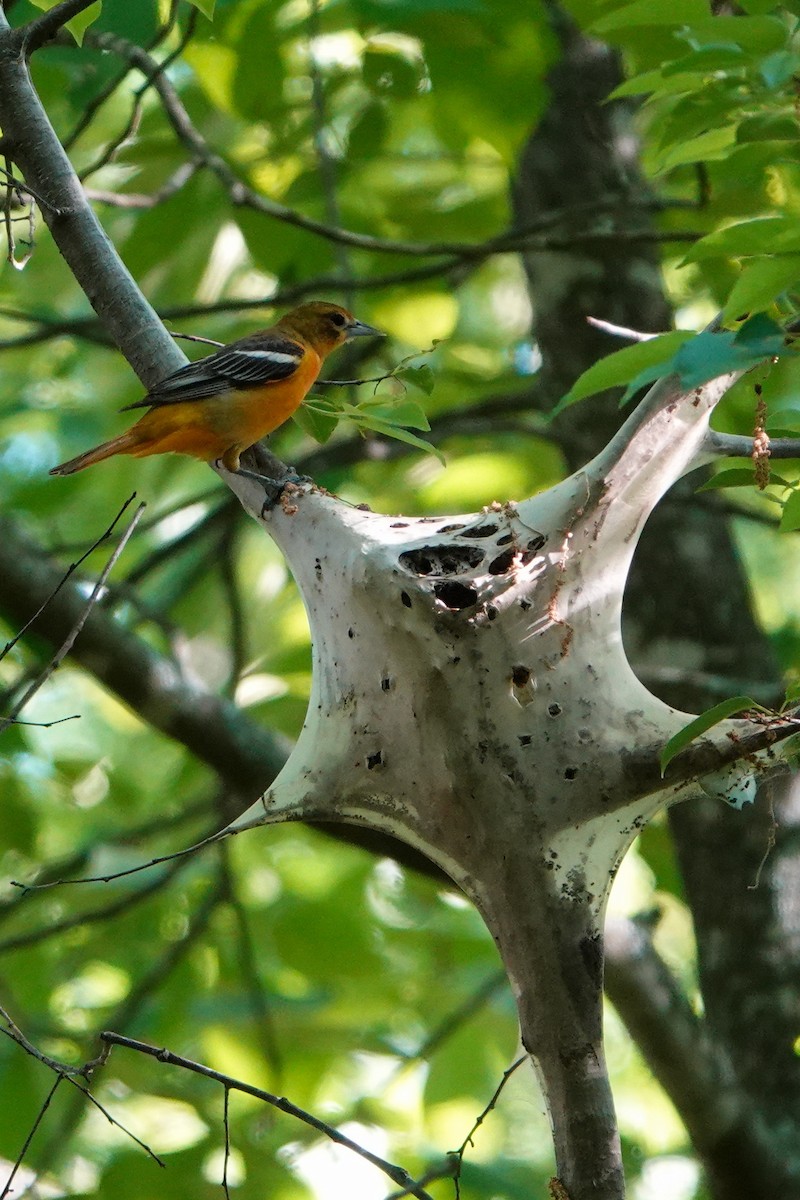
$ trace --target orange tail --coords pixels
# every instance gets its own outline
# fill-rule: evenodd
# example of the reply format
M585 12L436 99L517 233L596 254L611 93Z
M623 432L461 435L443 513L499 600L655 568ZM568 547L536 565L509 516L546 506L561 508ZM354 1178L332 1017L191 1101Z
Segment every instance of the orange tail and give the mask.
M122 434L55 467L49 471L49 475L66 476L81 470L116 454L131 453L141 440L134 434L134 427Z

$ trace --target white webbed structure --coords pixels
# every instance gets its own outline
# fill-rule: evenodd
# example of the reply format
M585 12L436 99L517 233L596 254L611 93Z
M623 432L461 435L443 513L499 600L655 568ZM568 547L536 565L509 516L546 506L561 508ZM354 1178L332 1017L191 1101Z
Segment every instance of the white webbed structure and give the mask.
M653 696L633 674L620 640L623 590L638 537L653 506L676 480L703 460L710 413L735 377L727 375L687 395L672 378L656 386L600 456L562 483L522 503L497 505L478 514L430 519L375 515L308 488L297 489L262 520L288 559L307 607L313 644L313 687L304 729L286 766L272 785L226 832L289 819L351 822L392 834L424 851L474 900L499 946L518 1001L523 1040L537 1068L551 1112L559 1171L572 1200L621 1195L621 1170L601 1041L602 917L615 870L637 831L659 807L696 793L702 767L662 781L657 758L666 741L692 719ZM713 729L700 746L705 771L720 771L711 790L749 788L753 767L725 768L733 757L730 738L753 728L744 720ZM264 490L251 479L225 476L250 512L259 519ZM593 1154L591 1189L575 1164Z

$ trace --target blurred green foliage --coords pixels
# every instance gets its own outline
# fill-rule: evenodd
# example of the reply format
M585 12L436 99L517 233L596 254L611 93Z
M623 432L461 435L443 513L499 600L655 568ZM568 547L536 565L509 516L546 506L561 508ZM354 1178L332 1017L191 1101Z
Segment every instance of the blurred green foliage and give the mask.
M489 0L328 0L315 17L306 0L223 0L178 4L173 24L165 0L106 0L81 49L59 44L35 55L33 79L124 260L171 329L228 341L272 320L271 297L299 293L345 301L391 336L361 356L333 360L336 379L386 374L404 357L425 352L425 387L395 380L348 390L348 399L422 406L447 465L342 422L320 448L311 415L275 435L274 450L350 501L408 513L463 511L549 486L564 474L559 447L533 405L535 350L528 341L530 310L520 265L512 253L457 259L351 248L233 203L211 171L200 170L159 204L137 206L171 180L187 158L152 87L93 38L107 31L173 59L166 72L202 137L257 194L306 216L380 239L481 243L509 226L508 189L516 155L547 102L546 73L557 53L545 3ZM516 1021L494 948L475 913L443 886L301 827L257 831L217 850L106 884L0 895L0 999L44 1052L76 1064L92 1056L102 1027L140 1037L287 1096L418 1175L461 1143L515 1055ZM117 460L67 480L47 478L47 468L122 428L116 409L139 398L141 386L111 347L41 223L29 248L25 218L14 224L23 271L7 267L0 286L0 475L4 507L67 563L94 540L133 490L148 502L147 516L113 575L107 608L209 690L235 696L255 720L291 739L301 728L311 675L305 616L281 558L203 465L185 459ZM703 0L568 0L575 19L621 47L634 80L619 91L646 97L640 113L646 165L667 205L657 219L663 232L698 231L703 241L664 244L664 271L682 327L697 329L718 309L755 306L781 318L792 312L799 274L800 143L796 124L797 4L745 3L746 16L710 19ZM74 667L64 666L23 714L31 723L80 714L63 725L7 729L0 752L3 881L109 874L192 843L224 822L225 798L210 773ZM219 1196L224 1140L220 1086L117 1049L95 1085L110 1113L166 1160L164 1171L63 1083L27 1157L57 1196ZM231 1097L231 1193L240 1197L383 1196L388 1181L303 1127L243 1096ZM643 1198L701 1196L685 1133L612 1012L607 1037L629 1173ZM463 1197L543 1195L552 1164L547 1121L519 1071L465 1157ZM800 659L795 548L752 533L750 515L770 519L788 493L737 495L742 543L763 617L791 673ZM627 911L662 905L658 947L693 990L690 927L664 828L654 823L624 865L614 902ZM0 1042L0 1155L13 1162L53 1081L49 1071L5 1039ZM751 431L756 377L780 429L797 429L797 363L789 355L750 374L725 402L720 428ZM49 653L35 635L16 645L0 665L7 704ZM9 8L14 25L36 14L28 0ZM442 272L414 279L421 266L442 259ZM438 1196L453 1194L448 1180L430 1184Z

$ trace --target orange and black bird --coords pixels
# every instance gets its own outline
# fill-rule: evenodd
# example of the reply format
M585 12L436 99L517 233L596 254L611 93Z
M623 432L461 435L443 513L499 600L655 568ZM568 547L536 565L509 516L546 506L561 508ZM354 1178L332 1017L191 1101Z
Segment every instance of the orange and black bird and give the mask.
M345 309L332 303L318 301L301 305L283 316L275 325L222 347L204 359L188 364L158 383L143 399L121 411L146 407L148 411L126 432L51 469L51 475L69 475L117 454L141 457L172 451L210 462L220 461L230 471L238 471L241 453L282 424L295 412L316 380L326 356L352 337L381 335L381 331L360 322Z

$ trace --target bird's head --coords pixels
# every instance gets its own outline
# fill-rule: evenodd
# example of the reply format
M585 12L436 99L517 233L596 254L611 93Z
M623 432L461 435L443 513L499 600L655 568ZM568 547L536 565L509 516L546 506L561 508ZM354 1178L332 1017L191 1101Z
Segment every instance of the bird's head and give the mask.
M288 333L298 335L313 346L316 351L324 356L351 338L363 336L384 336L382 331L358 321L347 309L329 302L315 301L297 307L279 320L278 325Z

